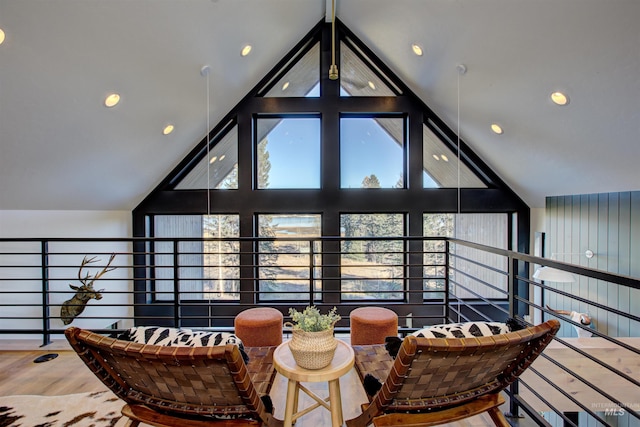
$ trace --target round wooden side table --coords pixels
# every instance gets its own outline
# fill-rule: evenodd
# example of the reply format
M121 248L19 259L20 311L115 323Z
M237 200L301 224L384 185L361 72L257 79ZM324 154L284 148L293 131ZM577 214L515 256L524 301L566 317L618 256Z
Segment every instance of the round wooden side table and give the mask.
M295 420L317 408L323 407L331 412L332 427L340 427L343 423L342 405L340 391L339 378L347 373L354 366L354 353L352 348L343 341L339 340L332 362L323 369L311 370L302 368L297 365L289 348L289 341L284 342L277 347L274 353L273 359L276 371L288 379L286 403L285 408L284 427L291 427ZM301 382L324 382L328 382L329 397L323 399L301 384ZM316 403L298 412L298 397L301 390L312 398Z

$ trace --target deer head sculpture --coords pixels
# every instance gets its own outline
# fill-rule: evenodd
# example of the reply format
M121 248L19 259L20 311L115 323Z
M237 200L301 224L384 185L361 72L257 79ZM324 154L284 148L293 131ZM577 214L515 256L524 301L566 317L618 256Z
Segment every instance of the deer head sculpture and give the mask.
M89 300L94 299L99 300L103 297L101 293L104 289L96 291L93 286L94 282L106 273L116 268L110 266L116 255L112 254L106 266L98 273L92 276L87 272L83 277L82 271L85 266L99 261L95 257L87 258L85 255L78 272L78 279L82 285L80 287L69 284L69 286L72 290L76 291L74 296L62 304L60 316L63 323L66 325L70 324L75 318L83 312Z

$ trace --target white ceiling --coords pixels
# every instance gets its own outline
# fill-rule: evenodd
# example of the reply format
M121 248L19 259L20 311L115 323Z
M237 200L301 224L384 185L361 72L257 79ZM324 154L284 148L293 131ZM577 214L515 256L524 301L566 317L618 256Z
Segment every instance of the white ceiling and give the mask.
M299 40L331 11L328 0L0 0L0 27L7 36L0 48L0 209L95 210L129 210L135 207L206 134L206 79L199 74L203 64L211 67L211 94L210 121L212 125L228 113ZM446 122L476 151L531 207L543 207L545 196L640 190L640 0L336 0L336 15ZM550 103L549 93L563 89L572 101L562 108ZM101 104L111 90L121 93L121 103L110 110ZM410 51L411 43L420 43L426 53L419 58ZM504 135L494 135L488 127L495 121L504 127ZM253 52L244 59L238 53L247 42L253 45ZM162 129L169 121L177 126L173 134L163 137ZM455 68L463 63L469 71L460 76Z

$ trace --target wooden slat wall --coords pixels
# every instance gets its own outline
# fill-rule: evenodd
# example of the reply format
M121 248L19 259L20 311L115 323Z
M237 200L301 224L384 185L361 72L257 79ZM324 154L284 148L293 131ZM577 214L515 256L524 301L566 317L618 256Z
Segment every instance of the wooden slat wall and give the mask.
M640 277L640 191L629 192L550 197L546 201L546 241L545 256L550 258L552 253L578 253L581 255L558 255L555 259L619 274ZM582 278L571 284L557 284L558 288L628 313L640 313L640 291L626 288L598 280ZM579 303L563 297L548 295L545 302L554 308L590 312L599 331L618 337L640 336L640 324L601 309L589 308L587 304ZM610 426L629 427L638 422L627 415L616 416L600 414ZM584 413L579 413L579 426L594 427L602 425ZM552 426L563 426L563 420L554 413L546 412L545 416ZM560 336L575 337L576 333L570 325L563 324ZM590 261L583 253L588 249L594 251L595 255Z
M555 259L587 267L640 278L640 191L629 192L550 197L546 201L546 211L547 231L545 252L547 257L558 254ZM557 284L558 288L566 291L626 312L636 313L640 312L640 292L598 280L579 277L578 282L567 284ZM640 336L640 324L601 309L594 309L585 304L555 295L547 295L546 301L552 308L589 312L595 319L598 330L612 336ZM563 336L576 336L572 328L565 325L561 331ZM596 255L589 261L583 253L588 249L592 250Z
M181 294L181 299L201 299L204 288L202 273L203 258L202 254L203 248L202 242L196 241L192 242L186 241L179 244L180 251L185 253L180 256L181 267L179 273L181 277L188 278L180 280L180 291L185 293ZM155 237L202 237L202 217L198 215L163 216L156 216ZM156 268L156 290L163 293L157 295L158 300L173 300L173 286L174 272L171 268L173 264L173 242L156 242L156 250L162 254L156 255L156 264L167 268Z
M456 220L455 237L464 240L504 249L508 249L508 221L507 214L463 214L458 216ZM456 262L456 267L469 275L458 275L455 279L473 291L487 298L506 298L508 287L507 276L469 262L460 260ZM508 260L504 257L464 247L456 248L458 254L466 258L472 259L480 264L492 267L504 272L508 270ZM469 298L473 299L477 297L471 293L461 289L454 289L454 293L460 298L465 299ZM504 294L486 287L482 282L490 283L505 291ZM476 278L473 281L470 277Z

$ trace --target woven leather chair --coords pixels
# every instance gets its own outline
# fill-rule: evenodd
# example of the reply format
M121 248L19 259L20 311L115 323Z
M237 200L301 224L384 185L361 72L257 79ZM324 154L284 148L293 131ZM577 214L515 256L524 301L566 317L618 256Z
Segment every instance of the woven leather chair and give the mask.
M127 426L137 427L140 422L159 427L172 426L190 427L195 426L229 426L248 425L278 427L282 426L282 421L274 418L263 401L262 396L267 396L275 377L272 355L276 347L245 347L250 363L245 364L237 345L209 347L168 347L140 344L111 338L74 327L66 329L65 334L72 347L93 373L112 391L126 403L121 412L129 418Z
M429 426L453 422L487 411L497 426L510 427L508 422L498 408L505 400L499 393L517 379L544 349L558 331L560 324L554 319L536 326L505 334L473 338L418 338L410 335L404 339L396 358L392 359L384 345L354 346L356 369L362 381L369 374L383 382L382 388L374 395L369 397L369 403L362 405L363 414L346 422L348 427L363 427L372 423L376 426Z

